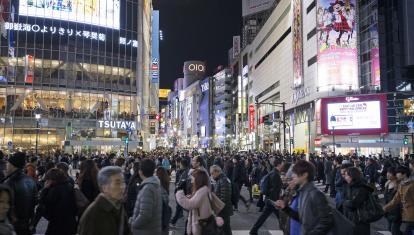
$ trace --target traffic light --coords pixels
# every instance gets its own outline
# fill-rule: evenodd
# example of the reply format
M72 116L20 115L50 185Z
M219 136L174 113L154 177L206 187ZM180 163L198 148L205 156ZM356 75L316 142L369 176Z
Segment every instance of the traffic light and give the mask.
M406 145L408 145L408 138L406 135L403 140L403 144Z
M125 137L125 144L128 144L129 142L129 137Z

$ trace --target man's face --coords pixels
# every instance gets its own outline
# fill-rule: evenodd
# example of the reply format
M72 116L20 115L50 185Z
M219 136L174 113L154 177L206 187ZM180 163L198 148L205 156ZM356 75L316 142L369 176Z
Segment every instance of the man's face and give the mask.
M126 186L124 180L124 178L122 174L118 174L110 177L110 183L102 187L103 191L104 194L110 198L111 198L118 201L122 200L123 198Z
M197 158L193 158L192 161L192 165L193 169L195 169L199 167L199 164L197 160L199 160Z
M17 168L14 166L9 162L7 162L6 169L6 175L8 175L14 172Z
M397 173L396 175L398 180L404 180L405 179L405 175L401 173Z
M219 177L219 173L217 171L212 170L210 171L210 175L211 175L213 179L217 179Z

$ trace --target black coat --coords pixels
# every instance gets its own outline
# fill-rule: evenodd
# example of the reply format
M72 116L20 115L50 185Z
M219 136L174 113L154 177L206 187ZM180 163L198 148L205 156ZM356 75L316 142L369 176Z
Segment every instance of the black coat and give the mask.
M279 171L276 168L269 173L268 186L268 188L266 196L269 199L275 201L279 199L281 191L283 184Z
M233 215L232 200L232 188L230 180L222 173L216 180L216 182L213 189L214 193L216 194L218 198L225 203L225 206L219 214L219 216L226 217Z
M141 178L137 175L131 178L126 191L127 191L126 209L126 213L129 219L133 214L134 209L136 201L137 196L139 192L139 187L142 182Z
M80 189L85 196L89 201L89 202L93 202L100 192L99 189L91 180L86 179L81 183L80 188Z
M47 219L49 223L47 228L46 235L71 235L76 234L77 230L77 225L76 220L77 212L75 199L73 186L68 182L58 184L42 190L39 201L39 205L36 212Z
M13 203L14 213L17 220L12 224L16 230L21 229L28 229L30 220L34 215L34 210L37 203L37 187L35 181L30 177L24 174L22 168L14 172L8 176L4 179L4 183L9 186L12 190L14 197Z

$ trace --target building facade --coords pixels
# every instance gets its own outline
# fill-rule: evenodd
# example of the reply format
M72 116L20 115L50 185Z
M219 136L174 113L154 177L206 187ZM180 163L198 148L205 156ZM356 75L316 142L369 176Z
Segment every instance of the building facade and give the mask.
M147 132L141 116L149 106L150 95L146 88L149 81L148 72L151 43L150 38L152 2L147 0L104 1L106 7L98 6L101 1L82 4L72 4L71 0L59 5L47 4L38 5L35 1L2 1L2 15L0 49L0 93L1 113L0 142L1 146L17 149L32 150L38 145L39 151L53 151L63 148L67 151L123 151L125 143L121 140L128 135L130 148L137 148L140 144L140 137Z

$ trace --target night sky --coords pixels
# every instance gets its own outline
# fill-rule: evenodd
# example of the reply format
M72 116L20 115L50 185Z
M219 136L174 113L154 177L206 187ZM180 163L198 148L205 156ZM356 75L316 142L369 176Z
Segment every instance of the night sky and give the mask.
M197 60L206 61L207 65L207 75L212 75L214 70L220 65L227 65L228 57L228 51L232 46L232 37L241 33L242 22L241 11L241 0L154 0L154 9L160 10L160 28L163 32L164 40L160 42L160 88L169 88L173 89L175 79L183 76L182 72L184 60Z

